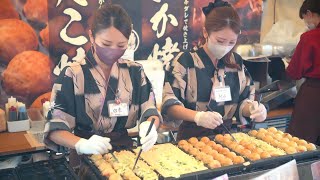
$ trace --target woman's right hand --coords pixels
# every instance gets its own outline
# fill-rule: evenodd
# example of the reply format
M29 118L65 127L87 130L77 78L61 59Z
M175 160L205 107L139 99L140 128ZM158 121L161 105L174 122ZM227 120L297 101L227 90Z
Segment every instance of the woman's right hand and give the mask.
M93 135L88 139L81 138L75 145L75 148L78 154L104 154L110 152L108 151L112 149L112 147L110 143L110 139L106 137L102 137L97 135Z
M212 111L214 112L206 111L208 112L197 112L194 119L195 123L199 126L201 126L210 129L214 129L219 126L223 123L222 116L217 112Z

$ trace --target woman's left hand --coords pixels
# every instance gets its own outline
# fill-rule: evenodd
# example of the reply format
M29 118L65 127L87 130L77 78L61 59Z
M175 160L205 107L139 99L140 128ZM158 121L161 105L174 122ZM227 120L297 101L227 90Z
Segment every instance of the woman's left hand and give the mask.
M267 111L264 105L260 103L259 105L257 101L253 101L251 104L250 109L250 114L251 112L250 118L255 120L257 122L262 122L266 119L267 115Z
M145 121L140 124L139 131L140 141L142 145L142 149L143 151L147 151L152 148L152 146L156 143L158 136L158 135L155 124L153 124L151 130L147 136L146 135L149 127L151 123L150 121Z

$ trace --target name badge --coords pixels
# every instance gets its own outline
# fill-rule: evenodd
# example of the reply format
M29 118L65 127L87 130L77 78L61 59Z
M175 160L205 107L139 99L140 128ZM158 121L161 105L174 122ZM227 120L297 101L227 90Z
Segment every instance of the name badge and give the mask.
M121 117L128 116L129 112L129 105L126 103L120 103L118 104L114 101L109 101L108 104L109 112L109 116L112 117Z
M229 86L224 86L226 87L218 87L214 89L215 97L216 102L223 102L230 101L232 100L230 88Z

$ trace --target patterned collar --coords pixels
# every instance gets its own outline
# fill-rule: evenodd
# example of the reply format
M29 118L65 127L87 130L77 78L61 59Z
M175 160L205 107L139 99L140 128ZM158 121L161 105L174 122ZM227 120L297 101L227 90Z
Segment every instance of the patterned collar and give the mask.
M91 48L86 54L86 60L91 62L87 63L88 64L96 66L98 65L94 57Z

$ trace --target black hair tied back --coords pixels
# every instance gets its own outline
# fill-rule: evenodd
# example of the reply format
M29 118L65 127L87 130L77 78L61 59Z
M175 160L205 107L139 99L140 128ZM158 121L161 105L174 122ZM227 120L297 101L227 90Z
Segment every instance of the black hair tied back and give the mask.
M214 8L221 7L231 7L231 5L229 3L222 0L215 0L214 4L213 2L210 2L208 5L208 6L202 8L202 10L205 16L207 16Z

